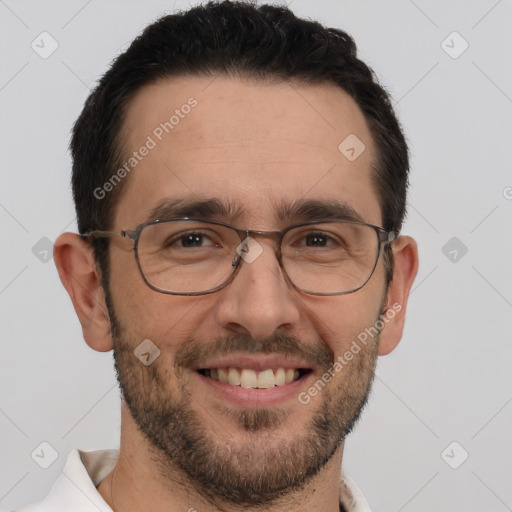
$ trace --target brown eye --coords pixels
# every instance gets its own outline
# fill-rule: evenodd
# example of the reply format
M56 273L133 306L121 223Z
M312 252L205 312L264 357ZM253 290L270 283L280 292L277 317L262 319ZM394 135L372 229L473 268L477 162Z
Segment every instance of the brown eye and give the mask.
M201 247L205 237L201 234L191 233L193 234L188 234L180 238L181 244L184 247Z
M183 232L168 238L163 247L166 248L178 249L185 248L199 248L212 247L218 245L213 241L212 237L202 232L190 231L192 232Z
M305 238L305 245L312 247L325 247L328 243L328 237L327 237L323 234L319 233L315 233L313 234L307 235Z

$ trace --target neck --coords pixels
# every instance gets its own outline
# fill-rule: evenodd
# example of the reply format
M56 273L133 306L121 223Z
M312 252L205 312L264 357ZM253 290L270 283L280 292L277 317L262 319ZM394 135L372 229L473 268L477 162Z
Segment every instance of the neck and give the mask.
M118 460L113 470L99 485L98 491L114 512L127 512L131 510L145 510L153 512L166 512L173 510L211 512L260 511L261 507L243 507L215 500L214 496L209 497L177 469L171 470L168 464L161 464L164 456L150 444L140 432L123 403L121 441ZM264 508L269 512L289 512L299 510L307 510L311 512L339 512L339 490L343 444L318 475L301 489L291 491L278 503L270 504Z

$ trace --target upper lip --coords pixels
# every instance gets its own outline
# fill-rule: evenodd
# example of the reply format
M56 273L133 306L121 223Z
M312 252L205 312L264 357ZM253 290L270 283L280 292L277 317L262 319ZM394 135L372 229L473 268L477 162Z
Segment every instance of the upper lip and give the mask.
M279 368L289 369L291 368L296 369L300 368L305 369L311 369L311 364L301 359L295 357L278 354L261 354L257 355L237 354L221 357L202 362L194 369L231 368L237 368L252 369L256 371L260 371Z

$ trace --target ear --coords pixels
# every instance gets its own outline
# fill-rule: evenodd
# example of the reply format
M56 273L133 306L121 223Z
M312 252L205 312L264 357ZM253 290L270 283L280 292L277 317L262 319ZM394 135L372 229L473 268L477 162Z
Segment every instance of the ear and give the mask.
M387 296L387 314L384 314L385 326L380 333L378 355L386 355L392 351L398 344L401 339L404 327L406 308L410 291L418 270L418 250L415 240L407 236L400 236L393 244L394 272L392 281L390 284Z
M110 331L110 322L103 290L100 283L100 275L97 269L92 247L78 235L70 233L64 233L58 237L54 245L54 260L62 283L70 297L82 327L83 336L88 345L95 350L102 352L108 351L114 348Z

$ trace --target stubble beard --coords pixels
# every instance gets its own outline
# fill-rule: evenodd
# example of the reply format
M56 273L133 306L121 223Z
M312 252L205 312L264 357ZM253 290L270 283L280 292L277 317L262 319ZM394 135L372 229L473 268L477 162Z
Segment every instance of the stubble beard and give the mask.
M194 409L190 392L180 379L184 370L179 365L198 357L206 344L193 339L186 340L176 358L175 372L181 396L177 397L169 390L168 373L165 378L157 360L149 366L144 366L132 352L138 343L118 321L110 301L108 300L114 346L114 363L122 396L136 424L152 447L152 458L160 474L168 477L171 490L178 475L209 503L236 505L239 509L265 507L278 504L291 494L301 489L322 470L335 454L358 420L367 402L375 372L378 338L360 352L319 394L320 405L300 429L306 434L297 435L295 426L289 422L286 408L235 410L226 406L220 413L229 418L237 435L243 435L243 444L234 444L229 432L220 431L214 412L204 410L203 416ZM207 344L219 349L218 354L238 350L247 352L284 353L314 357L326 372L334 363L334 352L324 343L309 344L309 352L303 348L307 344L289 336L277 334L260 342L248 336L235 336ZM291 433L283 441L283 426L288 421Z

